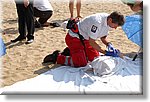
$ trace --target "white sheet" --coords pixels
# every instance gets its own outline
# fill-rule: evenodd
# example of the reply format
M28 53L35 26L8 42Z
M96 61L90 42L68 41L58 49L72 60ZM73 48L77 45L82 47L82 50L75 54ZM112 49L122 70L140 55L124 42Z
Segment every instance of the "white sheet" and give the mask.
M0 93L5 94L56 94L141 94L142 92L142 60L140 59L135 60L137 61L132 61L132 59L126 57L124 60L120 58L116 58L104 56L94 60L91 64L81 68L75 68L67 66L62 66L58 68L50 70L36 77L22 81L16 83L10 86L7 86L3 88L0 88ZM96 70L94 73L85 71L87 70L87 69L92 67L92 66L96 69L96 68L100 68L100 64L104 64L104 63L108 65L110 69L108 70L102 71L106 73L104 75L104 73L99 76L96 72Z

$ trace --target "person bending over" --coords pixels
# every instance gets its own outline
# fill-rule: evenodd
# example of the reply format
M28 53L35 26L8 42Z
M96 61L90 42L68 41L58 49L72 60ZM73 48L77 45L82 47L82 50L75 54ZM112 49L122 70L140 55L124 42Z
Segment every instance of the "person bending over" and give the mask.
M123 25L125 21L124 18L124 17L120 12L116 12L116 11L110 14L104 13L99 13L91 15L86 17L82 20L77 23L73 28L74 29L69 29L65 39L66 44L68 47L61 53L57 50L50 54L45 57L43 63L51 62L55 64L55 63L65 65L76 67L82 67L87 65L87 63L92 61L96 58L100 56L100 53L102 53L107 56L119 57L120 55L120 51L114 48L112 44L107 39L108 33L112 28L116 29L118 27ZM105 50L100 47L96 41L98 39L100 39L108 48L108 50Z
M36 28L48 26L50 25L47 21L53 14L53 6L52 8L51 4L49 0L34 0L33 6L34 8L34 16L36 17L35 20L35 26ZM36 18L39 18L37 21Z

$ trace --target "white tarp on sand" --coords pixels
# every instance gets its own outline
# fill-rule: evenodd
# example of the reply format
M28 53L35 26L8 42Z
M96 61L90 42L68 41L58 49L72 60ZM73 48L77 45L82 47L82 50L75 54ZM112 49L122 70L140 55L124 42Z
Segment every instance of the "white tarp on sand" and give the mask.
M0 89L0 93L5 94L14 94L12 93L19 94L141 94L142 92L142 60L138 59L135 61L127 57L125 59L109 57L104 56L94 60L91 64L81 68L75 68L67 66L62 66L55 69L52 69L44 73L33 78L18 82L10 86L7 86ZM89 71L85 71L89 68L91 68L91 65L95 68L94 73Z

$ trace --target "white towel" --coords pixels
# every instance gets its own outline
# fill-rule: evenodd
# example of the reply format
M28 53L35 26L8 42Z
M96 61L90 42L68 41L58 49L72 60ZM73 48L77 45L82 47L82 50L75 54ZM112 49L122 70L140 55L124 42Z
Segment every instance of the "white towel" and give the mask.
M98 62L92 62L91 65L87 65L86 67L76 68L71 67L67 66L61 66L57 68L53 69L50 70L36 77L22 81L16 83L10 86L5 86L7 87L0 88L0 92L3 94L11 94L15 93L24 94L30 93L43 94L47 93L52 94L103 94L111 94L115 93L120 94L120 93L131 94L141 94L142 92L142 64L142 60L138 59L136 61L132 61L132 59L125 59L109 57L105 56L94 60ZM93 72L85 71L88 69L93 67L95 63L96 72L94 73L100 73L96 71L100 71L101 77L96 74L95 76ZM106 70L99 67L104 66L104 68L108 68ZM101 64L105 64L103 65L98 65L98 63ZM103 71L98 70L103 69Z

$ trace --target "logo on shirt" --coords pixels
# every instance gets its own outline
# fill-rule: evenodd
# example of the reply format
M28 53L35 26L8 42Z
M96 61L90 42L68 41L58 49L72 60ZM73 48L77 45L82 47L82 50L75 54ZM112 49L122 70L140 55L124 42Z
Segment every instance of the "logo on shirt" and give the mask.
M93 25L91 29L91 32L95 33L97 29L97 26Z

